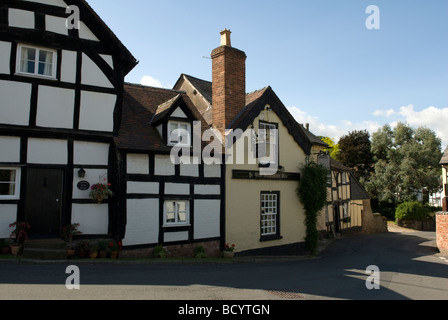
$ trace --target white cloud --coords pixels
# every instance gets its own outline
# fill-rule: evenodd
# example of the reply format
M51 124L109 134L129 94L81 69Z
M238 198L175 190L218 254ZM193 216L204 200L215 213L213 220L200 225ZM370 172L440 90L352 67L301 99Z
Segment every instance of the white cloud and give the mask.
M415 111L414 105L410 104L410 105L400 107L398 111L390 110L386 111L378 110L374 112L374 116L387 116L388 111L391 111L389 117L394 114L394 121L390 123L392 127L399 121L406 123L411 126L416 128L419 127L426 127L434 131L442 141L442 147L444 148L448 143L448 108L439 108L432 106L429 107L420 111Z
M390 117L396 114L394 110L392 109L388 109L390 110L375 110L373 113L374 116L384 116L389 118Z
M355 131L367 130L368 132L372 133L378 130L381 126L378 122L372 121L365 121L354 123L348 120L340 120L339 123L331 124L331 125L321 122L318 117L311 116L302 110L296 107L288 107L288 109L293 116L299 123L304 124L308 123L310 126L310 131L317 136L326 136L331 138L337 143L342 136L346 135L350 132Z
M141 78L140 83L142 85L154 87L165 88L169 88L166 86L162 85L162 84L159 80L147 75L146 75Z

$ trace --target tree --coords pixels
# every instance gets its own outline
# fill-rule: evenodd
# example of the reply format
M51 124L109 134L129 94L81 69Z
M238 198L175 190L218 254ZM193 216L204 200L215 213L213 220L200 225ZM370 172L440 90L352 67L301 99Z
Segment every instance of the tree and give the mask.
M339 141L339 149L338 160L344 165L354 170L355 177L363 182L369 180L371 175L373 172L374 162L373 155L371 151L371 146L370 135L368 131L364 130L365 131L354 131L342 137Z
M320 136L318 137L330 147L326 149L323 150L329 152L332 159L338 160L339 151L340 151L339 145L335 143L333 139L329 138L329 137Z
M393 130L388 124L372 135L372 152L374 156L375 164L375 170L370 180L366 185L367 191L380 202L390 203L396 208L396 205L405 201L411 201L417 199L417 194L425 188L430 192L434 192L440 189L441 184L439 162L442 156L441 141L432 130L422 127L414 129L407 125L399 122Z

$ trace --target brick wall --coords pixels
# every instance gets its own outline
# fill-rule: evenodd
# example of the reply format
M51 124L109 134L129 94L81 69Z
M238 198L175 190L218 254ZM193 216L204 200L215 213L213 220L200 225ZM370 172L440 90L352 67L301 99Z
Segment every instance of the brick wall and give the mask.
M444 211L442 212L438 212L436 216L437 239L437 245L441 253L446 254L448 254L448 212Z
M246 55L243 51L227 46L220 46L212 51L212 88L213 122L213 126L220 131L224 137L225 130L234 119L245 106L246 92Z

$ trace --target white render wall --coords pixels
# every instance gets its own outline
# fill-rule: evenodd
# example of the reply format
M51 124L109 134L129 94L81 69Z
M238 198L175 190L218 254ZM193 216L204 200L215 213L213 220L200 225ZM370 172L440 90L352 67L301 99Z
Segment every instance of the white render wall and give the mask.
M0 136L0 164L1 162L8 163L19 163L20 161L20 138L16 137Z
M8 81L0 80L0 123L15 125L29 125L31 90L31 84L12 81Z
M129 246L143 244L149 244L158 243L159 227L159 199L127 199L127 218L126 235L123 241L123 246Z
M72 223L79 223L80 227L79 229L83 235L103 235L108 233L109 218L108 211L108 204L101 204L94 203L90 204L72 204Z
M17 213L17 205L13 204L0 204L0 239L5 238L9 238L13 229L8 226L15 221L16 221Z

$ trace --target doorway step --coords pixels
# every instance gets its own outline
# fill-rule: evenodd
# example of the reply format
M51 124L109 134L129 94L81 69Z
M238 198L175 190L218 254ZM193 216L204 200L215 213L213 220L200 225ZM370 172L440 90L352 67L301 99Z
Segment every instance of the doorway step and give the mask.
M67 259L66 242L61 239L54 238L50 239L30 239L25 242L23 248L23 253L22 257L27 259L48 260L63 260Z

